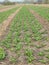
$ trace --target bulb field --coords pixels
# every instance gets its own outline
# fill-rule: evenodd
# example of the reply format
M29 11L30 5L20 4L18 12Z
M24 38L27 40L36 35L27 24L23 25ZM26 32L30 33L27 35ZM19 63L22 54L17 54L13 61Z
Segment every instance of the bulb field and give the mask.
M0 34L1 35L0 38L0 65L49 65L49 28L47 28L45 27L47 26L48 27L49 23L48 25L49 21L49 7L38 6L28 5L21 5L19 6L18 6L14 8L7 11L1 12L0 13L0 24L1 24L6 20L7 20L9 16L20 8L20 10L18 12L11 21L11 24L9 23L10 24L9 27L8 25L6 30L3 29L4 31L5 32L1 34L3 35ZM46 26L45 26L45 22L44 24L40 23L43 22L43 20L40 22L34 15L30 10L34 11L41 17L45 20L46 20L47 23ZM6 26L8 23L6 23L5 26L6 28ZM8 22L10 21L6 21ZM0 31L1 32L3 31Z

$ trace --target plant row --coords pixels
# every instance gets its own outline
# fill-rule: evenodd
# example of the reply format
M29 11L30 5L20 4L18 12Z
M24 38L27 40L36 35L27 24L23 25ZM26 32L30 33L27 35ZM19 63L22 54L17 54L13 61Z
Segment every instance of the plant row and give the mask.
M45 19L47 19L49 22L49 7L45 7L39 6L30 6L31 10L32 9L40 15Z
M7 35L4 40L0 42L1 44L0 45L8 49L11 53L12 54L14 53L16 55L11 55L9 58L9 61L13 63L14 62L15 63L19 60L19 56L20 57L23 55L25 59L23 60L26 61L28 62L26 63L34 63L35 61L43 63L48 63L49 59L49 54L48 56L49 52L49 49L45 50L40 50L40 49L45 47L47 45L44 43L42 43L38 45L37 45L33 42L41 41L45 39L47 39L41 35L46 33L42 32L39 31L43 28L42 26L35 18L29 11L27 7L25 6L23 6L19 13L15 16L14 20L13 20L9 29L9 31ZM20 59L20 61L24 61L22 60ZM43 59L45 58L48 60ZM47 51L48 54L46 54ZM4 56L3 58L5 58ZM7 55L8 57L8 54ZM2 60L2 57L1 58Z
M9 18L7 17L11 15L10 14L14 13L18 8L19 7L14 7L16 8L13 8L7 11L1 12L0 13L0 23L2 23L5 19Z

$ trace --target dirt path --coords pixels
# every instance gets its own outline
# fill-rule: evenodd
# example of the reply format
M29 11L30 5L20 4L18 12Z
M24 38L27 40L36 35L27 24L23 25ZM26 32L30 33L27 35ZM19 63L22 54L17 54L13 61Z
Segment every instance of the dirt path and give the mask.
M49 35L49 22L45 19L42 17L37 13L33 10L30 10L30 11L35 17L43 26L45 29L45 31L46 29Z
M3 9L10 7L13 7L11 6L0 6L0 10Z
M10 15L7 20L4 21L0 26L0 39L2 36L3 34L4 36L5 32L12 21L15 16L19 11L22 7L21 7L17 10L16 11L16 12Z
M5 7L0 9L0 12L3 12L16 7L18 6L13 7L15 6L12 7L12 6L8 7Z
M29 5L36 6L40 6L45 7L49 7L49 4L31 4Z

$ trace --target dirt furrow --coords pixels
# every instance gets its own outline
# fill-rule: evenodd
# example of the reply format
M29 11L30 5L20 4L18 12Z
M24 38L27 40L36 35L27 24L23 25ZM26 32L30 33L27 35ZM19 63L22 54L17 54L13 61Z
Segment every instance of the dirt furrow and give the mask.
M42 25L45 29L45 31L46 29L49 35L49 22L45 19L42 17L37 13L33 10L29 9L30 11L34 16Z
M0 12L3 12L11 9L16 7L17 6L13 7L15 6L11 7L7 7L0 9Z
M5 31L6 31L8 27L11 23L16 14L19 12L22 7L21 7L17 10L16 11L16 12L10 15L7 20L4 21L0 26L0 40L1 38L5 33Z

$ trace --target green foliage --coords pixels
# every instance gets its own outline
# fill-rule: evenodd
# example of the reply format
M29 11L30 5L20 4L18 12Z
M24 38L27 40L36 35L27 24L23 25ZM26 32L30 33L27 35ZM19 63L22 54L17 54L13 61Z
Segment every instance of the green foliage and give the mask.
M44 52L39 52L38 55L40 56L44 56L45 55Z
M4 49L0 47L0 60L3 60L4 59L6 55Z
M49 22L49 13L48 10L49 12L49 7L45 7L39 6L30 6L31 10L32 9L45 19L47 19ZM42 12L42 13L41 14L41 12ZM46 13L46 14L45 15L45 13Z
M16 8L13 8L7 11L1 12L0 13L0 23L2 23L5 19L9 18L7 17L11 15L10 14L14 13L16 10L17 8L18 10L18 7L14 7Z
M21 42L20 44L19 42L16 46L16 50L18 51L21 50L22 46Z
M32 50L28 49L25 50L25 55L27 56L27 60L29 63L33 61L35 58L34 58Z
M41 48L47 46L45 45L47 44L43 43L39 45L36 45L36 48Z
M16 58L12 57L9 58L11 59L9 59L11 63L16 63L17 62Z
M37 41L42 39L41 35L36 33L35 35L34 33L34 39Z
M26 49L26 52L25 52L27 56L32 56L33 53L30 49Z
M10 1L6 2L3 2L3 5L15 5L15 2L11 2Z
M46 64L46 60L42 60L44 59L38 61L42 63L45 64Z
M10 52L12 52L16 53L17 58L12 57L10 58L10 62L11 62L15 63L16 62L18 57L20 57L20 53L22 49L24 51L25 48L27 48L25 51L25 55L26 59L29 63L33 62L33 61L38 59L39 56L40 57L42 58L43 56L45 59L45 52L44 54L45 51L42 52L42 51L38 53L37 53L38 57L36 57L38 58L34 57L36 54L34 53L38 52L37 50L41 51L39 50L45 46L47 45L43 43L44 44L37 45L36 42L42 42L43 40L42 34L45 34L39 31L42 29L42 25L36 20L38 19L35 19L35 18L29 11L26 6L23 6L19 13L17 13L17 14L13 20L10 26L9 31L7 35L4 40L3 40L1 44L3 45L1 46L3 46L10 50ZM45 63L45 60L40 60L40 62ZM34 50L34 52L31 50L32 48ZM49 58L49 56L46 56L46 58ZM35 42L35 46L34 44ZM48 49L47 51L49 51ZM26 46L26 44L27 44L27 45ZM32 46L33 46L34 47L32 47ZM35 55L34 55L34 54L35 54Z
M49 54L47 54L46 57L47 58L49 59Z

